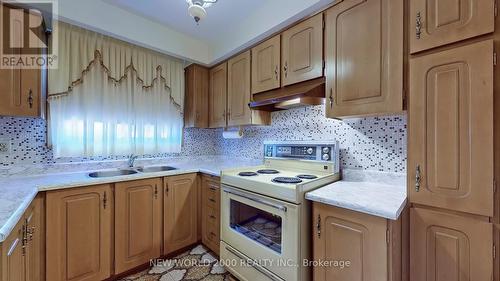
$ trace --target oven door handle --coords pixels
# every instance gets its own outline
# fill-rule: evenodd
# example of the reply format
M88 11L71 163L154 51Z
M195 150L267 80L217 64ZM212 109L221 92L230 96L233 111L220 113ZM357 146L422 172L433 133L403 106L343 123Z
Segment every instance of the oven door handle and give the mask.
M277 278L269 273L254 261L251 259L241 254L237 251L232 249L233 248L225 247L226 250L239 258L248 262L251 262L253 268L260 272L260 273L264 275L272 280L277 281L284 281L281 279Z
M287 212L287 207L283 205L280 205L272 203L260 198L249 195L239 192L234 191L232 190L224 189L224 192L238 196L242 197L244 198L255 202L261 204L277 209L284 212Z

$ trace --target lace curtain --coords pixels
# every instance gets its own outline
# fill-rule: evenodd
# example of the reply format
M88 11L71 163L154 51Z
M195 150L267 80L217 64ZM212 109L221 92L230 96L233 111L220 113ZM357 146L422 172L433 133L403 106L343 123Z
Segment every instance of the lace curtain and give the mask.
M180 152L182 140L184 87L184 78L183 63L167 56L64 23L58 23L59 33L59 69L49 71L49 139L55 157L84 157L136 154L147 154Z

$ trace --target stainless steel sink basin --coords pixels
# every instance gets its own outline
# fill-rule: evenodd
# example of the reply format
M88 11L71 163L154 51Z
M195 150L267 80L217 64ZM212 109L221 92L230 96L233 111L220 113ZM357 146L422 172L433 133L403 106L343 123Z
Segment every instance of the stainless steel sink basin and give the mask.
M161 172L167 171L176 170L177 168L169 166L152 166L150 167L143 167L137 168L137 171L144 173L148 173Z
M101 171L93 172L89 174L90 177L95 178L111 177L128 175L137 174L138 172L134 170L117 170L115 171Z

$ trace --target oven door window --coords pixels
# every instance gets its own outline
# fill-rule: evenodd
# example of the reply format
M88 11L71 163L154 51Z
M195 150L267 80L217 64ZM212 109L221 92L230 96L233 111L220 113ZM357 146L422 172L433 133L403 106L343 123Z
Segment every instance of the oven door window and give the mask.
M230 202L230 226L233 230L250 239L280 254L282 251L282 218L278 216L252 206L247 205L241 202L231 199Z

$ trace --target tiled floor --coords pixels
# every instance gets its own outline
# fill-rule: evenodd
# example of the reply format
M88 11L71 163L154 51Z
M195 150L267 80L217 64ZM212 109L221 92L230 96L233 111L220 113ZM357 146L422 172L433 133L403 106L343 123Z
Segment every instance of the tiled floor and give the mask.
M123 281L151 281L155 280L166 281L173 281L190 280L195 281L199 280L208 281L225 281L229 280L229 274L223 267L219 265L213 253L201 245L199 245L194 248L172 259L160 261L157 265L139 273L120 279Z

